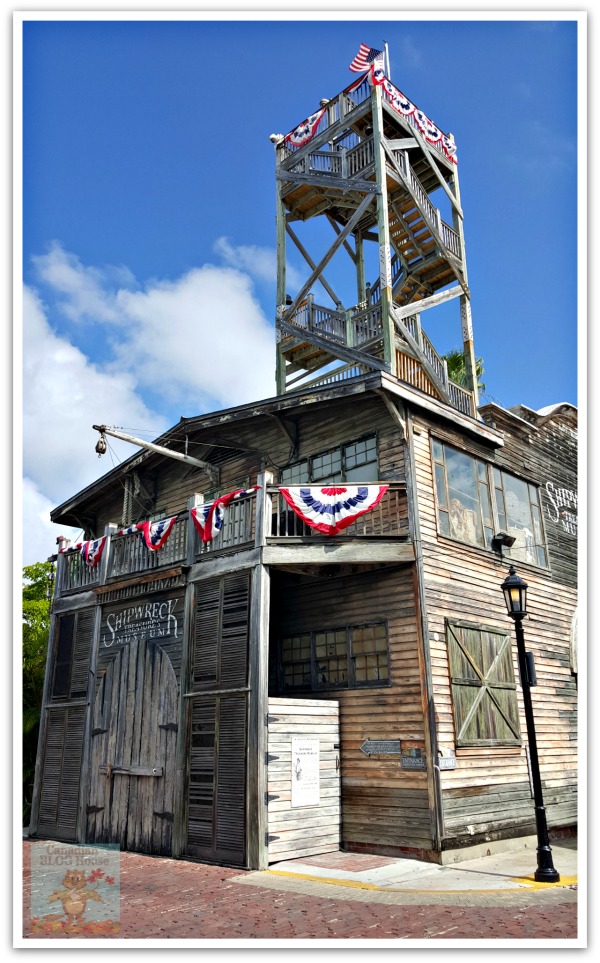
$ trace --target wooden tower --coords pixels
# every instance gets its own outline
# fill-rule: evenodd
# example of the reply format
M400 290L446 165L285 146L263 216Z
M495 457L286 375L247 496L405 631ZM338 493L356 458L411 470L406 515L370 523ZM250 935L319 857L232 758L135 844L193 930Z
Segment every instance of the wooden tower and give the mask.
M377 368L475 418L478 399L456 150L452 135L445 135L381 73L364 75L331 100L321 102L320 109L288 135L270 135L276 147L277 208L277 391L281 394L299 387L336 382ZM446 363L434 348L420 322L422 313L454 298L459 298L467 390L448 379ZM317 218L329 222L333 242L316 263L297 234L297 223ZM356 286L345 303L325 275L329 266L344 250L353 262ZM287 294L286 269L289 240L299 250L310 272L294 299ZM430 196L435 195L448 212L443 217ZM318 300L312 289L318 284Z

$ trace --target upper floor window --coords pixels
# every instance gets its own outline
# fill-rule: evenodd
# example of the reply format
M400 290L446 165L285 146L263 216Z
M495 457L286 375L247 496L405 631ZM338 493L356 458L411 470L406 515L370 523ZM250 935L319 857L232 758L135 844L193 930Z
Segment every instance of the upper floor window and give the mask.
M375 434L364 438L311 456L282 469L280 473L280 484L285 485L314 484L340 482L372 482L378 480L377 440Z
M505 553L515 559L543 566L548 565L537 488L529 483L434 439L432 448L439 533L476 546L491 548L493 535L501 530L516 538L512 548L504 548Z
M389 681L388 635L386 622L379 622L370 624L315 631L283 638L280 643L280 673L282 690L310 690L388 685Z

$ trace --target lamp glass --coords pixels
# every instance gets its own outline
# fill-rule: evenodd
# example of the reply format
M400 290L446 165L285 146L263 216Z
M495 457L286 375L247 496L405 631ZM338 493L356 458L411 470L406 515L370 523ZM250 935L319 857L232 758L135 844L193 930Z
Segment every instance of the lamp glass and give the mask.
M509 574L502 585L507 611L509 615L513 616L526 615L527 583L518 576L516 574L514 567L510 565Z

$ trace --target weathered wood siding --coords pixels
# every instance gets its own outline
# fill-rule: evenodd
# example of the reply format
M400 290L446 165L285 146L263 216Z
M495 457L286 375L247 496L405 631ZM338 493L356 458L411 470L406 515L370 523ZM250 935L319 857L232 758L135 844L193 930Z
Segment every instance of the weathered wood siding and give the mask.
M340 840L339 714L337 703L332 700L294 699L287 697L270 697L268 704L268 857L269 863L289 859L339 850ZM293 805L293 787L294 773L292 769L293 737L319 739L319 776L318 803L312 802L308 805Z
M284 423L296 440L295 450L291 440L272 418L258 418L246 421L239 425L229 425L223 439L232 447L198 448L202 435L190 437L189 452L217 466L220 472L219 486L224 490L256 484L258 474L265 465L275 471L275 482L278 468L373 433L377 434L380 466L379 477L367 480L395 481L404 480L404 457L402 439L383 402L377 397L361 395L344 401L333 401L319 405L302 407L297 412L285 413ZM207 492L213 486L205 471L152 454L143 458L136 469L143 486L133 499L133 513L126 523L145 519L151 514L162 512L169 516L185 511L190 495ZM123 483L115 481L110 490L94 501L94 513L89 515L89 523L95 535L101 534L108 523L121 524L123 512ZM235 450L236 439L247 450Z
M508 561L491 552L438 535L430 442L432 426L437 438L540 484L548 477L548 467L536 467L539 452L528 439L507 433L505 448L494 452L444 427L414 416L414 450L428 633L438 743L441 749L456 750L457 769L441 772L446 846L534 830L534 810L529 785L525 748L456 748L445 626L445 619L469 621L514 634L513 625L507 616L500 586L508 571ZM570 632L576 604L576 590L555 562L561 548L548 537L553 567L546 569L518 562L518 573L528 581L528 617L524 624L527 648L534 653L538 682L532 692L545 805L550 827L576 822L577 737L576 722L577 699L576 681L570 666ZM525 744L526 730L520 688L517 684L521 733ZM519 678L515 643L513 650L514 677ZM570 457L563 453L563 463Z
M342 840L344 848L392 854L408 850L413 852L431 849L432 841L426 772L401 769L398 755L367 755L360 749L365 740L400 739L403 748L420 749L425 756L424 711L412 567L380 570L344 578L304 578L272 572L271 651L275 653L278 639L293 634L362 623L383 618L387 619L391 684L385 687L321 690L312 694L313 698L339 700L340 712L342 798ZM297 693L297 698L310 697L310 693Z

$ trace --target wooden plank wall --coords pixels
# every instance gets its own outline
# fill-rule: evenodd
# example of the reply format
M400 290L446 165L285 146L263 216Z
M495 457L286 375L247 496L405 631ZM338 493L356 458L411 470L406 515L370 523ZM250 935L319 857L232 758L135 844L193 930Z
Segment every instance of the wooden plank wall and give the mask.
M338 851L340 844L340 782L335 760L340 751L336 747L339 741L339 707L333 700L293 699L286 697L269 697L267 792L268 790L268 863L311 855ZM319 786L319 805L292 808L292 739L294 737L319 737L320 761Z
M272 572L271 651L275 657L278 638L296 633L362 623L386 616L388 622L391 686L321 691L312 694L313 698L338 700L340 707L342 799L342 839L344 848L395 855L403 851L429 851L432 845L426 771L401 770L398 755L367 755L359 749L365 740L401 739L403 748L418 748L425 756L424 713L412 567L367 572L344 578L312 578ZM298 698L311 695L298 693Z
M362 396L303 407L296 412L285 414L285 422L297 435L296 449L273 418L261 417L228 426L224 440L237 438L247 452L215 447L202 457L220 468L220 486L228 491L245 483L256 484L258 473L266 467L274 472L276 483L278 468L377 431L380 456L380 478L368 480L395 481L404 480L404 457L401 437L380 398ZM138 470L146 488L154 494L154 511L163 511L168 516L184 511L190 495L207 491L212 485L206 473L177 461L151 455ZM123 506L123 484L116 480L110 493L95 501L94 534L101 534L108 523L120 524ZM202 434L190 439L190 453L194 454ZM139 502L140 518L146 517Z
M445 633L445 618L471 621L514 633L513 625L507 616L500 586L508 571L508 563L493 553L438 536L430 446L430 425L425 419L414 416L414 443L418 506L421 528L425 587L436 721L440 748L455 749L454 730ZM528 581L528 618L523 622L527 648L534 653L538 684L532 691L545 804L550 827L576 823L577 738L576 719L577 701L576 680L571 671L569 656L571 624L576 604L576 589L562 581L563 570L554 566L554 552L550 571L519 562L518 573ZM477 836L507 835L512 831L533 831L534 808L530 793L526 756L524 747L515 749L456 749L457 769L441 772L443 796L446 846L476 841ZM499 463L531 481L531 456L528 443L507 437L506 449L497 455L437 424L435 435L472 454ZM526 728L519 685L518 689L521 732L526 740ZM515 680L519 679L515 644L513 648ZM518 446L518 452L507 450L510 445Z

